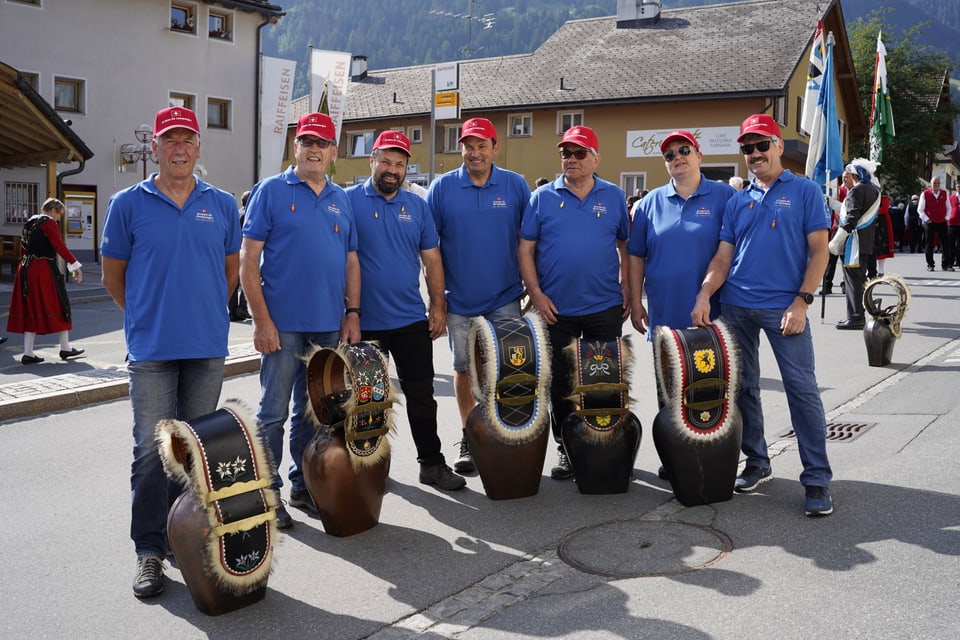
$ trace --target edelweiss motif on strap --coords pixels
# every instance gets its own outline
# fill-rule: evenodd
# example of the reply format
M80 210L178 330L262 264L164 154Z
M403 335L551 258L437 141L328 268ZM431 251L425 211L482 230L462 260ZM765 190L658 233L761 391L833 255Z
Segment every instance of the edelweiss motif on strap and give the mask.
M227 400L219 410L191 421L165 420L159 422L156 429L161 458L166 473L180 482L194 496L196 503L206 510L209 529L206 545L206 567L220 584L238 595L252 591L265 583L270 573L275 532L276 493L269 487L274 473L252 412L238 400Z

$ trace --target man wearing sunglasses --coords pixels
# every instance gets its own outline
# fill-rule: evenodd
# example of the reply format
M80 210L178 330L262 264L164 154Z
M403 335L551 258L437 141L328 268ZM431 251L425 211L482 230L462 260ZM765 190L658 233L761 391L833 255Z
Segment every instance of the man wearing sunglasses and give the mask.
M829 490L832 473L826 450L826 419L816 379L812 339L806 313L827 264L829 218L821 188L813 182L784 169L781 160L784 149L780 128L769 114L755 114L743 121L738 139L748 169L756 176L754 181L728 201L724 210L718 250L710 263L690 317L696 327L710 324L710 297L720 289L721 314L734 336L740 351L741 389L736 401L743 420L742 448L747 464L734 485L738 492L750 492L773 477L766 443L760 393L759 347L761 331L765 333L778 363L803 466L800 480L805 489L805 513L809 516L827 516L834 510Z
M532 304L547 323L552 347L553 378L551 384L552 431L559 450L559 463L550 470L554 480L573 477L573 469L561 444L560 427L574 407L568 399L572 392L568 376L561 374L568 369L563 349L578 337L608 340L622 335L622 324L629 314L629 290L626 249L629 226L625 194L620 188L596 175L600 159L597 136L588 126L574 126L567 130L559 144L562 174L558 179L534 191L524 212L519 250L520 270Z
M327 170L337 154L336 132L332 119L324 113L308 113L299 119L295 139L296 165L255 185L248 201L240 258L240 277L254 324L254 346L261 355L260 383L262 392L257 417L264 430L277 471L273 489L279 490L282 483L279 470L283 451L283 435L292 393L294 406L288 435L291 458L289 469L290 493L289 504L315 515L317 511L307 490L301 466L302 455L314 431L306 416L309 401L306 386L306 367L301 357L311 343L320 347L336 347L339 342L360 341L360 269L357 255L358 239L350 202L343 189L327 178ZM294 523L282 504L277 510L277 527L284 530Z
M703 275L718 246L723 208L735 191L730 185L706 179L700 171L702 154L695 136L688 131L678 130L666 135L660 147L670 182L651 191L636 207L628 245L630 272L631 320L637 331L652 339L652 329L661 325L676 329L687 328ZM719 299L715 294L711 300L711 320L719 315ZM645 290L649 309L644 306L642 297Z

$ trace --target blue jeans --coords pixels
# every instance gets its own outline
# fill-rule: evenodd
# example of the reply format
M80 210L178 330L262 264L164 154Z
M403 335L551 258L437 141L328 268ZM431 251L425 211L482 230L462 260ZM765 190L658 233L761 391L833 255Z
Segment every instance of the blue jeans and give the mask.
M154 554L163 556L167 553L166 530L167 516L171 505L181 491L179 484L168 478L163 469L156 442L155 424L164 419L175 419L186 421L214 412L217 408L224 375L224 358L161 361L136 361L128 363L129 391L134 418L133 429L134 444L131 474L132 507L131 536L138 554Z
M282 461L284 425L289 414L291 394L293 398L293 413L290 424L290 448L291 458L288 475L292 490L306 490L301 467L302 456L314 433L314 427L306 421L306 411L309 401L306 385L306 364L300 359L311 343L317 346L335 348L339 340L339 331L327 332L279 332L280 349L270 354L262 354L260 374L261 396L258 412L258 421L267 441L276 469L273 488L278 489L283 485L279 466Z
M746 456L746 465L769 469L770 463L764 433L764 422L760 394L760 377L759 352L761 330L765 333L776 358L787 399L793 428L796 435L803 469L799 479L804 486L828 486L833 477L826 450L826 419L815 375L814 353L809 321L800 335L784 336L779 327L785 309L750 309L722 303L721 315L728 325L739 348L741 372L740 390L737 400L743 423L742 451Z
M469 330L474 316L465 316L448 311L447 316L448 343L452 354L454 372L466 372L468 364L468 354L469 350L468 339ZM481 315L488 320L493 321L514 318L520 318L521 314L519 299Z

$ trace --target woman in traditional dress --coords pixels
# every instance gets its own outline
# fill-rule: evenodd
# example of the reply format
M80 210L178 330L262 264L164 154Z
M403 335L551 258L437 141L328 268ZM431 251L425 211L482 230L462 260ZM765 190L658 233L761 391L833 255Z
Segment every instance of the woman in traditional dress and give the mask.
M56 264L56 255L62 257L67 263L68 269L78 283L82 280L81 265L65 245L61 235L59 223L65 212L64 203L54 198L49 198L42 204L41 213L32 217L25 223L21 238L21 260L15 279L8 318L7 332L24 333L24 353L21 359L22 365L37 364L45 359L34 354L34 343L36 335L59 333L60 350L59 354L62 361L82 355L84 350L71 347L68 330L72 329L70 306L63 277Z

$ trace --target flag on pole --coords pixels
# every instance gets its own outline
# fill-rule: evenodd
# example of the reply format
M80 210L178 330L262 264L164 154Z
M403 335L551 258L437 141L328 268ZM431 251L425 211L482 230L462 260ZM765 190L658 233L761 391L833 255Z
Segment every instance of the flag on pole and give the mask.
M839 131L834 84L833 51L835 41L831 31L827 38L825 65L816 105L810 137L805 174L816 182L825 185L838 177L843 170L843 162Z
M878 163L882 162L884 149L895 136L895 130L890 95L887 84L887 76L885 59L886 55L886 50L881 38L881 33L878 33L877 46L876 65L873 92L873 102L871 111L869 140L870 144L870 160Z
M822 22L818 21L811 50L806 87L800 124L802 129L808 134L812 132L815 112L824 68L824 45L822 29Z

